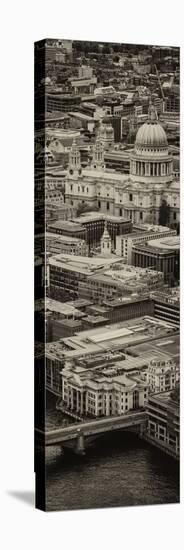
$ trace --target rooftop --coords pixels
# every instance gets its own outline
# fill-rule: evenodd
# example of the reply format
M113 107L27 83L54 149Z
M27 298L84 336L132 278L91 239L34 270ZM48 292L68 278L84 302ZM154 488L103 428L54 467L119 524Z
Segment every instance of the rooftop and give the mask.
M160 239L154 240L152 240L148 242L149 246L158 248L163 249L170 250L174 249L175 250L179 250L180 248L180 237L176 235L176 236L165 237L159 240Z
M74 218L74 222L79 223L84 223L91 222L95 221L102 220L114 223L121 223L125 222L130 221L119 216L117 216L105 214L101 212L92 211L80 215L78 218Z
M160 239L155 239L151 240L146 243L142 244L134 244L133 249L134 247L134 251L138 247L139 250L151 252L156 253L164 254L175 251L179 251L180 249L180 237L178 236L171 236L169 237L164 237Z
M159 334L157 335L158 337L148 343L146 342L139 343L133 347L134 352L144 354L144 353L148 353L152 354L152 358L155 354L159 353L163 355L167 354L175 360L177 364L179 363L180 347L180 336L176 330L175 328L175 332L172 333L162 338L159 337Z
M56 233L48 232L48 230L45 234L46 242L47 245L48 241L56 241L60 243L74 244L78 245L77 244L85 242L84 240L74 237L73 237L62 235Z
M98 180L98 179L106 181L110 181L111 183L116 182L122 183L127 182L128 184L128 175L126 174L122 174L115 172L105 170L101 169L102 170L96 169L94 169L90 167L88 168L84 168L82 172L84 178L94 178Z
M50 265L78 272L88 275L95 273L97 270L102 269L109 267L114 264L119 263L119 259L117 257L113 258L112 257L108 258L100 257L101 256L95 257L80 256L69 254L57 254L57 256L52 256L49 260Z
M172 304L173 305L178 305L179 307L180 301L180 287L175 287L177 288L169 288L161 290L154 291L151 295L152 298L159 301Z
M35 300L35 311L39 312L46 311L59 314L64 316L65 317L69 316L76 317L81 317L85 316L85 315L71 304L67 302L63 303L59 301L51 299L46 297L44 300L42 299Z
M91 116L85 114L78 111L73 111L75 112L69 112L68 114L73 117L76 118L90 122L93 122L95 124L97 122L93 117L89 117Z
M170 230L170 228L165 226L159 225L157 225L146 223L142 224L134 224L133 226L133 230L135 229L139 231L141 234L143 231L162 232L164 230L169 232Z
M49 228L61 229L71 231L76 231L80 230L80 229L84 231L84 228L78 223L72 222L74 221L56 220L58 221L50 222L49 223Z
M143 316L132 320L96 328L80 332L69 338L65 338L51 344L47 344L46 348L47 356L53 359L62 359L67 358L72 360L82 357L88 357L99 354L101 358L104 353L108 353L109 358L115 354L119 350L132 349L138 354L144 352L149 352L153 349L152 358L156 352L163 353L168 353L173 356L177 355L177 349L179 349L179 337L175 327L170 323L148 316ZM173 353L174 345L174 341L176 346L175 353Z

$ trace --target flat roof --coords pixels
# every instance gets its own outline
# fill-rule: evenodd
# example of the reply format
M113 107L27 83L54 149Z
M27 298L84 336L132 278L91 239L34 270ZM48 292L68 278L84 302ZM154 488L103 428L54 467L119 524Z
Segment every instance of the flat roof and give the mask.
M128 222L132 222L131 221L129 218L128 220L124 218L119 216L109 215L105 214L101 212L92 211L84 214L81 214L78 218L74 218L74 222L79 223L85 223L94 221L101 220L118 223Z
M178 332L174 326L169 323L150 316L145 316L131 320L82 331L79 332L73 336L61 339L59 341L52 343L46 345L46 354L52 359L62 359L66 357L73 359L82 357L86 358L90 355L98 355L107 354L112 357L118 350L124 351L126 349L137 353L137 355L144 354L144 362L145 356L144 352L152 353L153 358L156 353L170 354L177 363L177 353L179 349L179 337ZM178 349L173 346L178 344ZM163 346L156 344L161 344L163 341ZM131 356L127 359L131 360ZM171 353L169 346L171 346Z
M48 226L49 228L64 229L73 230L77 231L80 230L84 231L84 227L78 223L76 223L72 221L66 220L68 221L62 220L56 220L58 221L50 222L49 222Z
M66 302L62 302L55 300L46 297L45 299L41 299L35 300L35 311L48 311L61 314L65 316L70 315L78 317L85 315L86 314L81 313L78 309Z
M62 243L74 244L78 244L82 242L86 242L82 239L65 235L61 235L56 233L49 232L47 231L45 235L46 239L46 245L48 241L58 241Z
M167 354L175 359L177 363L179 362L180 350L180 336L177 331L176 335L175 333L174 333L164 337L149 341L149 343L145 342L144 343L140 343L134 346L133 349L139 353L148 353L148 352L154 355L156 353L163 355Z
M129 180L129 174L123 174L115 172L109 172L106 170L100 169L102 170L97 170L90 167L88 168L84 168L82 172L84 177L89 178L95 178L98 180L99 178L102 182L106 180L111 181L112 184L114 180L115 181L122 182L122 183L127 182L127 184L129 183L128 178Z
M73 111L75 112L69 112L68 114L73 117L76 118L90 122L93 122L95 125L97 122L98 121L94 118L82 113L78 111Z
M180 246L180 237L176 235L177 236L162 237L164 238L149 241L148 244L149 246L157 248L163 250L163 249L167 250L179 250Z
M132 333L129 329L123 328L118 329L114 330L113 331L112 326L110 331L106 331L99 334L97 333L90 337L90 341L97 343L107 341L105 340L110 340L118 338L123 336L130 336Z

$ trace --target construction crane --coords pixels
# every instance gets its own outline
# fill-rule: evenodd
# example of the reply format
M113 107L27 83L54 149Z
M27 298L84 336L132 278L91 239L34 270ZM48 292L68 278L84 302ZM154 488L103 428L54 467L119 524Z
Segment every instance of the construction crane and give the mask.
M161 83L159 74L156 64L154 66L155 68L158 81L162 97L163 101L163 112L165 109L165 98L163 89Z

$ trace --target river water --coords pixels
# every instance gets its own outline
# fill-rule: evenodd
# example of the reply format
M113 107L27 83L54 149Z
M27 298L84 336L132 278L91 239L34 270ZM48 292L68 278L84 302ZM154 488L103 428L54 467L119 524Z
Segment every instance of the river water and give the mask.
M139 439L137 435L121 431L105 435L99 439L94 440L87 449L85 457L80 457L68 452L62 455L59 447L52 447L47 449L46 464L46 507L47 511L62 510L71 510L107 507L174 503L179 502L179 470L177 462L146 442ZM49 395L47 402L47 429L53 429L61 425L63 418L61 413L55 410L55 400Z

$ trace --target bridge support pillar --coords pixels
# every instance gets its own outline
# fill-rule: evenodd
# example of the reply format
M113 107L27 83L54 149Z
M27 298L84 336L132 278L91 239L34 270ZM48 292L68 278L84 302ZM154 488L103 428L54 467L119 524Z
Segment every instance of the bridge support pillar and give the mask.
M139 434L141 439L144 435L145 429L145 425L144 424L140 424L140 429Z
M80 455L84 455L85 453L84 438L83 434L79 434L81 435L78 435L76 442L75 451L76 454Z

